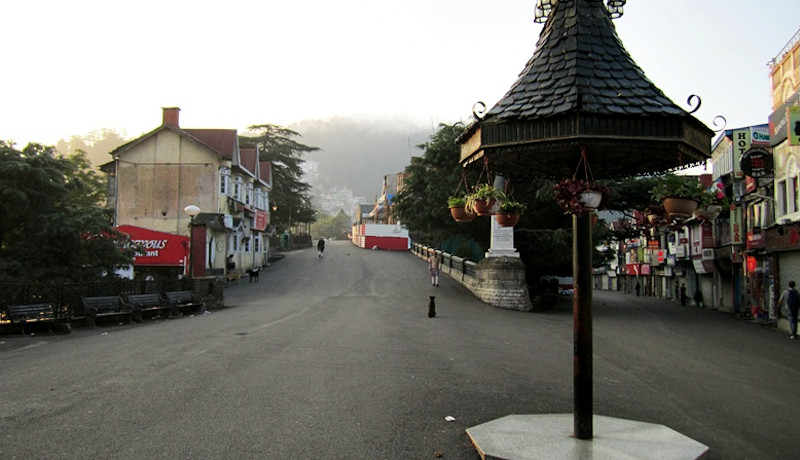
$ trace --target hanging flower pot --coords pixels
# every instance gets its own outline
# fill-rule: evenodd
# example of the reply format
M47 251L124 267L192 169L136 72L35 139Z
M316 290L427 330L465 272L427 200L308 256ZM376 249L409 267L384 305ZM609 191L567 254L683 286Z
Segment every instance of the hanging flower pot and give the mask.
M475 219L475 215L467 212L465 207L451 207L450 209L451 215L456 222L461 223L466 223L471 222Z
M516 225L527 206L523 203L521 203L511 200L506 200L500 205L500 209L495 215L498 224L502 227L512 227Z
M585 180L572 178L573 179L563 179L554 185L554 192L555 198L566 214L579 214L586 211L592 211L600 208L603 203L603 199L611 194L610 189L599 183Z
M475 214L469 213L466 207L466 202L465 198L457 197L450 197L448 200L448 204L450 211L451 215L456 222L463 223L467 223L473 221L475 218Z
M487 200L477 200L473 202L473 211L479 216L483 216L490 215L492 208L495 204L497 200L491 199Z
M518 213L512 213L500 212L495 214L496 219L499 226L504 227L513 227L518 223L520 216Z
M697 208L699 204L697 201L689 198L668 197L663 199L662 205L663 204L666 214L673 219L686 219L692 216L692 215Z
M468 212L471 211L480 216L490 215L498 210L494 209L497 202L505 200L505 194L501 191L495 188L490 184L479 184L475 190L466 197L466 205Z
M602 201L602 193L599 191L590 189L582 192L580 196L580 201L583 206L585 210L593 210L597 209L600 205Z
M712 197L696 177L671 174L666 174L651 191L652 199L657 202L661 201L664 207L666 216L671 219L686 219L691 217L700 204L710 202Z

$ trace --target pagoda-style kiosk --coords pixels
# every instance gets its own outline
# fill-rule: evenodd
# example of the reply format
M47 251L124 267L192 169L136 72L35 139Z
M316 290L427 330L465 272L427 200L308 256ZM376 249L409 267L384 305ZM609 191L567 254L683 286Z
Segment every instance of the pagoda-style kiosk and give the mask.
M710 157L712 131L665 96L633 61L618 38L612 19L621 16L625 0L537 0L537 23L546 21L533 56L506 95L481 118L471 125L460 139L462 166L477 167L487 161L493 171L505 176L524 175L559 179L573 177L581 161L589 164L592 177L580 177L586 180L651 174L694 165ZM552 415L510 416L468 429L468 433L482 457L498 458L697 458L706 454L707 447L663 426L593 415L592 364L592 300L591 215L587 211L573 216L574 332L574 413L571 433L563 414Z

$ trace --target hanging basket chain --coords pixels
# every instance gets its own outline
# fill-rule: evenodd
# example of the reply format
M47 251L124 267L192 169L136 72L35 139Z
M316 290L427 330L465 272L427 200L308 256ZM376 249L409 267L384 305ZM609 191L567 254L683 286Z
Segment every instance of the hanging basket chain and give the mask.
M484 162L483 167L479 175L476 185L480 185L484 172L486 173L486 177L487 183L491 184L491 173L489 169L489 161L488 157L484 157Z
M584 180L588 182L595 182L589 165L585 147L581 146L581 156L577 165L575 173L573 175L572 179L575 180L577 179L577 175L582 165L584 170Z
M457 185L457 186L453 194L454 197L457 197L462 184L464 185L464 189L465 193L469 193L469 184L467 183L466 174L466 170L462 169L461 174L461 178Z

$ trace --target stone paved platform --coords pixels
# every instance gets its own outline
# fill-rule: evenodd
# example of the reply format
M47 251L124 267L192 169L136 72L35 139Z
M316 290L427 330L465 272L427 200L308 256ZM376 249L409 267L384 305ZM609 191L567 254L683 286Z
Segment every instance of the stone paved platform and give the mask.
M672 460L700 459L705 457L709 451L708 447L665 426L597 415L593 415L593 428L594 438L590 440L580 440L572 437L574 419L573 414L542 414L538 415L511 415L467 429L467 434L484 460L566 459L621 460L629 459Z

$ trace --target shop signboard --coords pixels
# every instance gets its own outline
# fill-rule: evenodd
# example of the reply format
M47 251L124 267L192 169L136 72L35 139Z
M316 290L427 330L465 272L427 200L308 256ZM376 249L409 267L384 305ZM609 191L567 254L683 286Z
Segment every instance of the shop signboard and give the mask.
M739 205L731 209L730 214L730 226L731 244L743 244L742 223L742 209Z
M134 266L179 266L185 264L185 259L188 255L189 241L189 237L162 232L139 227L127 225L122 225L116 228L120 232L128 235L133 243L140 245L144 252L136 254L134 261Z
M787 139L789 129L787 129L789 121L791 108L800 106L800 93L796 92L788 98L786 102L773 112L769 117L770 145L774 147Z
M746 245L746 249L750 250L755 249L761 249L765 247L765 240L764 235L762 231L751 231L747 232L746 239L747 237Z
M749 128L745 129L733 130L732 134L733 142L733 175L735 179L744 179L744 173L741 167L741 161L745 152L751 148L751 133Z
M788 120L788 125L787 129L789 142L789 145L794 146L800 146L800 106L794 105L796 106L789 107L787 116Z
M254 219L254 223L252 229L256 231L262 231L266 230L266 228L268 221L268 215L265 211L261 210L257 210Z
M771 152L764 148L760 147L752 147L743 154L741 161L741 171L747 176L754 178L763 178L772 177L774 172L773 163L773 157Z

